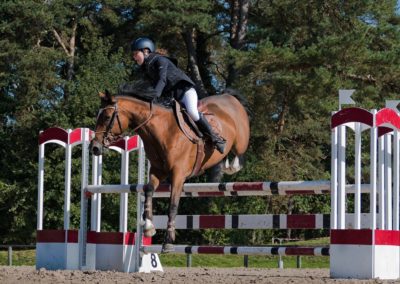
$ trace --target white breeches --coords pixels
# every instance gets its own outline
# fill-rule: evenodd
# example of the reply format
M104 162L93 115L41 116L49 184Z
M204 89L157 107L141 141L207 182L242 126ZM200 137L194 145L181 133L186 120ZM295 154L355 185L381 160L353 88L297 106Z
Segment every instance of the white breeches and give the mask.
M187 90L180 101L180 103L184 105L189 115L194 121L198 121L200 118L197 106L198 101L198 97L195 89L193 88L189 88L191 89Z

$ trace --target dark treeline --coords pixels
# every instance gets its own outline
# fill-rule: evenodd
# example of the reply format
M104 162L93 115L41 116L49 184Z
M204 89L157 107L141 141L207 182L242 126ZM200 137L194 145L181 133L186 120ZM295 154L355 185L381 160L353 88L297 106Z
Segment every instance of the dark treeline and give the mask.
M154 38L158 47L167 50L196 83L200 97L216 95L227 87L238 89L247 99L253 112L251 131L251 144L246 156L247 162L244 170L231 177L225 177L225 181L309 180L330 179L330 115L338 106L338 89L357 89L354 98L360 107L382 108L385 100L397 98L400 91L400 20L395 1L354 0L350 1L229 0L192 0L182 1L152 0L133 1L117 0L92 1L86 0L2 0L0 8L0 243L34 243L36 226L38 134L40 130L55 126L64 128L93 127L99 103L97 93L106 88L115 93L120 83L138 79L137 69L130 58L130 41L144 35ZM303 197L266 197L182 200L180 214L244 214L329 213L329 195ZM64 149L49 145L46 150L45 211L45 228L62 228L63 213ZM191 233L179 231L178 241L193 243L211 243L264 244L273 236L287 236L287 231L205 231ZM79 227L80 147L74 153L73 170L72 227ZM105 196L103 200L103 230L116 230L118 225L118 196ZM106 154L103 184L119 182L119 155ZM325 231L291 231L291 237L307 238L326 235ZM156 214L165 214L166 204L158 199L155 203ZM136 179L136 155L131 156L131 183ZM130 211L134 217L135 203L132 195ZM135 219L130 218L129 228L134 229ZM368 169L363 174L367 180Z

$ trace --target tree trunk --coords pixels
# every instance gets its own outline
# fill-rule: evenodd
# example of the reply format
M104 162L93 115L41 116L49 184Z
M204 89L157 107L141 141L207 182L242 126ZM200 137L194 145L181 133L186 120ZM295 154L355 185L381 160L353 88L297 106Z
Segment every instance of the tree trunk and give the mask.
M199 69L197 58L196 47L195 49L196 43L196 35L195 37L196 32L195 29L191 29L183 32L182 35L184 39L187 48L188 58L188 70L190 74L190 76L196 85L196 90L198 94L199 98L203 98L207 96L207 92L204 86Z
M231 14L230 37L230 43L231 47L238 50L242 48L245 43L245 39L247 32L248 17L249 7L249 0L231 0ZM226 86L229 87L234 83L238 75L234 65L234 58L230 58L228 65L228 75L227 79Z
M73 24L72 31L70 39L66 38L66 36L60 35L54 27L53 29L53 33L57 41L60 45L64 51L67 56L67 80L70 81L72 80L75 73L74 71L75 65L74 66L75 60L76 36L77 25L77 21L75 20L74 19Z

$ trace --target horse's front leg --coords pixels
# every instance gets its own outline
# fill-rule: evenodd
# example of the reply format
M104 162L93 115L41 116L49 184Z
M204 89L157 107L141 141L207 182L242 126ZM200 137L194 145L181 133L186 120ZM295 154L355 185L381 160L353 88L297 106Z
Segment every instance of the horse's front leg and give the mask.
M166 236L163 244L162 251L164 253L169 252L173 252L174 248L173 244L175 240L175 219L178 212L178 208L181 195L185 178L183 174L173 174L171 184L171 191L169 209L167 228Z
M150 171L150 180L148 184L144 187L144 194L145 198L144 205L144 211L143 215L144 223L144 234L146 237L150 237L154 236L156 232L155 227L152 220L153 220L153 216L152 201L154 190L159 186L160 182L160 180L155 173L151 170Z

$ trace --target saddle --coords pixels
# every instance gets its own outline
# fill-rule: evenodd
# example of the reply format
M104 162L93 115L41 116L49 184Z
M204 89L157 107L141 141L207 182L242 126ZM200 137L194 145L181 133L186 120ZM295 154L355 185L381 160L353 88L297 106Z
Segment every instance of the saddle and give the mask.
M203 160L205 156L205 147L210 147L211 150L213 147L211 140L204 136L198 128L196 124L187 113L186 109L181 106L180 103L174 100L173 108L176 119L180 129L189 140L193 143L197 145L197 149L196 160L190 177L195 176L202 173L200 171ZM218 120L213 113L210 113L205 105L200 103L199 106L199 111L202 112L205 117L206 118L216 134L220 134L222 129L220 124Z

